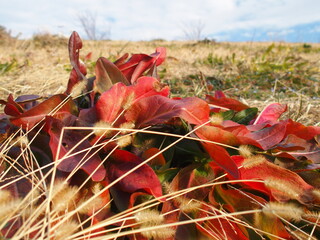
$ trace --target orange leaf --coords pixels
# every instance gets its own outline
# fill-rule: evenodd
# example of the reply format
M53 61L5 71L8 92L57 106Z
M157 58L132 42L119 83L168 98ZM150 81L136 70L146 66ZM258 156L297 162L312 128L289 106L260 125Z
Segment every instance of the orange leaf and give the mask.
M245 159L239 156L231 156L238 166L244 166L239 169L241 175L241 179L258 179L263 180L266 182L263 184L248 182L243 183L250 186L254 189L260 190L264 192L268 192L269 191L272 197L279 201L287 201L293 199L305 204L310 203L315 201L315 198L312 192L314 189L314 187L308 184L297 174L289 170L283 168L272 163L268 161L262 156L258 155Z
M67 115L72 114L76 114L77 108L74 102L70 99L68 99L66 95L62 94L58 94L51 97L25 112L17 116L10 119L13 124L17 126L21 126L23 128L31 128L37 123L42 120L47 116L51 116L57 118L62 118ZM57 106L61 105L61 107Z
M154 155L159 153L161 151L157 148L150 148L143 152L142 159L145 160L150 158L154 158L148 163L152 166L156 165L161 166L163 166L166 162L166 161L162 153L155 157L153 157Z

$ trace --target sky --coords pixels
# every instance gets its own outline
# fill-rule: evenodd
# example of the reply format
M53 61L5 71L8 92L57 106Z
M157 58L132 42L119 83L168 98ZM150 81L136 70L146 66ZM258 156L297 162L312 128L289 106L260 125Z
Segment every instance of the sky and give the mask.
M30 38L33 34L48 32L52 34L62 34L68 37L73 30L78 32L83 39L87 37L79 20L79 16L95 16L97 37L102 35L113 40L151 40L155 39L176 40L184 40L189 38L214 39L218 41L277 41L300 42L320 42L320 0L156 0L29 0L0 0L0 25L4 26L14 36L19 34L19 38Z

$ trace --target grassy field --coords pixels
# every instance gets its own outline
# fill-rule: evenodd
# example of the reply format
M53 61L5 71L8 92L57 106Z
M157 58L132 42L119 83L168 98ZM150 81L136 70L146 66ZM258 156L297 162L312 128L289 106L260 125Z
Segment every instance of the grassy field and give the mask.
M237 98L253 107L263 108L267 103L274 102L288 103L289 110L286 116L308 125L320 125L320 107L320 44L259 43L253 42L244 43L208 42L171 42L159 40L145 42L103 41L94 42L84 41L84 47L80 53L82 58L91 51L93 57L85 62L89 69L88 76L94 75L94 66L96 58L103 56L113 61L125 53L146 53L151 54L159 46L167 47L167 58L165 63L159 67L159 78L171 87L173 95L184 97L189 96L203 97L207 94L212 94L214 90L222 90L230 97ZM63 92L66 87L70 70L70 66L66 39L47 39L42 38L27 41L15 40L0 44L0 98L5 99L10 92L15 96L27 94L50 95Z
M174 239L217 239L310 239L319 234L320 173L319 168L319 128L305 127L291 121L277 121L277 116L256 119L250 130L246 126L256 115L256 109L250 108L232 111L223 111L210 115L210 109L207 103L197 98L187 101L168 98L166 94L168 89L148 80L150 84L138 80L135 87L117 85L94 102L95 109L86 109L78 114L74 109L82 108L80 97L67 98L63 95L57 95L46 100L45 109L35 107L35 113L12 117L19 109L12 105L9 115L1 114L0 158L0 240L31 239L129 239ZM225 94L260 110L272 102L288 103L289 109L282 118L291 118L306 125L320 125L320 88L320 44L254 43L172 42L158 40L146 42L103 41L95 42L85 41L80 56L88 68L88 77L93 76L95 61L102 55L113 62L125 53L153 53L156 47L162 46L167 48L167 60L158 69L159 79L171 87L171 97L195 96L202 98L216 90L223 90ZM15 97L27 94L46 96L65 92L71 68L66 39L45 37L26 41L12 39L0 44L0 99L6 99L10 93ZM232 131L222 124L231 112L232 119L239 124ZM274 104L270 111L282 112L283 106ZM139 95L140 88L147 88L146 93ZM93 53L90 59L85 58L89 53Z

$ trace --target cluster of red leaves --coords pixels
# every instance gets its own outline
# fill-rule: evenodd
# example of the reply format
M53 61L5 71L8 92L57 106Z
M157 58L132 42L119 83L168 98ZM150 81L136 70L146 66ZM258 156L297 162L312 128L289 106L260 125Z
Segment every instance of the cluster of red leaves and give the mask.
M22 96L14 100L12 95L0 102L5 106L0 122L1 143L19 129L24 131L29 140L29 147L36 157L39 167L47 166L43 171L49 171L54 161L57 166L56 177L69 178L70 184L81 186L84 181L99 182L104 186L111 186L103 195L107 202L111 196L115 205L95 218L95 222L127 209L153 196L163 203L159 205L157 210L165 214L167 223L182 222L186 220L200 218L198 222L175 227L176 233L174 237L180 239L190 236L195 239L207 236L214 238L239 239L258 239L264 234L273 240L277 236L287 239L293 239L294 228L288 223L269 216L249 214L237 217L243 222L228 219L223 213L234 214L241 211L261 209L267 202L297 202L307 211L316 210L320 200L317 190L320 186L320 148L319 143L320 127L305 126L290 119L278 120L286 110L286 106L278 103L271 104L258 114L258 110L226 96L220 90L209 96L204 100L195 97L185 98L170 98L169 87L161 83L157 76L156 67L165 61L166 52L165 48L157 48L154 54L134 54L129 59L127 54L113 62L101 57L95 64L95 77L86 79L86 66L79 60L82 41L75 31L69 39L69 52L72 69L66 93L52 96L41 102L39 96ZM32 186L23 179L8 185L8 181L0 181L17 196L24 196ZM17 161L24 167L22 156L23 146L14 145L6 154ZM195 188L174 199L163 197L163 185L169 188L168 193ZM1 161L0 169L9 178L19 173L16 169L7 170L9 165ZM76 88L82 84L82 95L78 98L71 97ZM89 131L92 126L111 126L112 130L101 130ZM248 153L240 155L238 146L252 146ZM2 234L9 236L15 234L10 226L2 230ZM120 144L120 139L129 136L130 140L128 144ZM130 135L130 127L136 130L147 129ZM198 204L193 208L187 204L191 200ZM134 239L146 239L143 235L137 234ZM213 181L217 183L210 186L200 187ZM255 232L249 226L262 231ZM20 189L22 180L24 189ZM319 228L314 228L315 232L319 232ZM258 224L262 221L269 224Z

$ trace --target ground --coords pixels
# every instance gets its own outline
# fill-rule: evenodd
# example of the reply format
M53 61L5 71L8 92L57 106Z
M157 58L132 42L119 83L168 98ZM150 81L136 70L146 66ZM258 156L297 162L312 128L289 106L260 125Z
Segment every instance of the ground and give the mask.
M94 75L94 65L97 58L103 56L113 61L125 53L145 53L150 54L154 52L156 47L162 46L167 48L167 58L165 63L158 68L159 76L163 82L169 84L174 96L196 96L204 98L206 94L213 94L215 90L222 90L230 97L239 99L253 107L258 107L261 111L268 103L277 102L288 104L289 110L284 117L288 117L308 125L320 125L320 87L320 44L306 44L300 43L292 44L280 42L274 43L257 43L253 42L241 43L230 43L210 41L188 42L178 42L158 40L144 42L108 41L84 42L80 55L88 67L88 76ZM10 92L15 97L26 94L49 95L63 92L66 87L70 70L67 45L67 39L46 38L30 40L13 40L0 43L0 99L6 99ZM92 51L91 59L85 61L85 56Z

